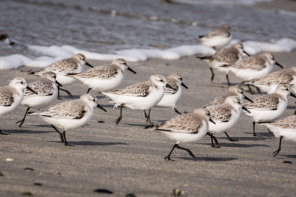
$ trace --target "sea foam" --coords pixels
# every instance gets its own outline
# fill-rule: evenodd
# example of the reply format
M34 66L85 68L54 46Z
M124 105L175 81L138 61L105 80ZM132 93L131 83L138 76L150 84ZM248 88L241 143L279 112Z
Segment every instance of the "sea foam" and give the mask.
M0 69L14 69L18 68L22 66L35 67L44 67L58 60L69 57L77 53L83 53L88 59L97 60L105 60L110 61L116 58L125 58L127 61L132 62L146 61L150 58L157 58L169 60L174 60L183 57L197 54L202 55L211 55L215 53L214 49L198 44L200 45L185 45L167 49L164 50L160 49L133 49L121 50L117 51L113 54L105 54L97 53L79 49L72 46L67 45L61 46L45 46L27 45L27 49L33 51L38 54L43 55L33 59L20 54L16 54L4 57L0 57ZM244 41L243 44L246 51L251 54L256 54L262 52L289 52L296 48L296 41L288 38L284 38L274 42L268 43L264 42L248 41ZM231 44L239 41L237 40L233 40Z

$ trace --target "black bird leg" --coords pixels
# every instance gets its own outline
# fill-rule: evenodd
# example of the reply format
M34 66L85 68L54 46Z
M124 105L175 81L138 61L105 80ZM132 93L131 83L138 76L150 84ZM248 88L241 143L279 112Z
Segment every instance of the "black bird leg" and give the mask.
M226 76L228 86L231 86L229 79L229 77L227 73Z
M251 89L250 85L247 85L250 93L253 94L254 94L253 90Z
M73 145L68 143L66 139L66 131L63 131L62 136L63 134L64 142L65 146L75 146Z
M224 132L227 137L229 141L240 141L238 140L233 139L226 133L228 132Z
M62 100L62 99L60 95L60 91L64 91L65 92L71 97L73 97L73 96L68 90L60 88L59 86L58 89L58 99L61 100Z
M88 94L91 90L93 88L88 88L87 93Z
M148 122L152 124L150 117L151 112L151 108L150 110L149 108L148 115L144 109L144 113L146 120L146 122Z
M51 125L56 132L60 135L60 138L61 142L65 143L64 135L53 125Z
M122 118L122 112L124 104L123 103L120 107L120 114L116 121L115 122L117 126L119 122L120 122Z
M255 122L253 122L253 136L257 136L255 129Z
M279 146L277 150L273 152L273 157L275 157L281 150L281 145L283 137L283 136L280 137Z
M214 135L212 133L208 132L207 131L207 136L208 134L211 138L211 146L215 148L220 148L218 141ZM215 140L216 146L214 143Z
M23 118L24 119L20 119L22 120L15 122L17 123L15 124L20 123L19 126L21 128L25 120L26 116L28 113L30 109L30 108L29 106L26 110L25 114Z
M170 157L172 153L175 148L181 149L187 151L194 159L195 157L195 156L191 151L191 150L186 148L180 147L178 144L174 144L174 145L169 153L164 159L170 160L173 161Z
M212 74L211 77L211 81L215 80L214 79L214 77L215 75L213 70L210 66L211 74Z

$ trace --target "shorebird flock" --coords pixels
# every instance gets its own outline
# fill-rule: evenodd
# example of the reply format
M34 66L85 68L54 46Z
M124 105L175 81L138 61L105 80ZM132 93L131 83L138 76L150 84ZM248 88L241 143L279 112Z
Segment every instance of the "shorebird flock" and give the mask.
M296 67L271 73L274 64L283 68L269 52L256 55L251 55L244 50L243 43L237 43L229 46L232 36L229 25L224 24L205 35L199 36L199 41L204 45L214 49L216 53L211 56L197 56L201 60L207 62L212 74L210 81L214 81L214 71L225 73L229 87L225 95L217 97L203 107L196 109L191 113L182 113L175 107L182 94L182 87L189 89L182 81L182 76L176 73L171 74L166 78L162 75L151 75L148 81L136 83L122 89L113 91L124 80L126 70L136 74L134 70L128 66L126 60L122 58L117 58L107 65L93 67L86 60L85 54L76 54L71 57L55 62L40 70L28 73L41 77L39 79L28 84L24 78L16 77L6 86L0 88L0 117L16 109L20 104L27 107L24 117L16 122L20 128L25 122L27 115L40 117L58 133L61 141L64 145L71 146L66 137L66 131L83 126L92 118L95 106L107 112L98 102L96 97L88 93L95 91L101 93L108 98L115 108L119 108L119 115L115 121L117 126L124 116L123 109L128 108L132 110L143 110L145 119L149 123L145 129L156 130L172 139L175 143L169 153L164 159L171 160L172 151L176 148L184 150L191 156L196 157L191 150L180 145L184 143L191 143L203 139L206 135L210 136L212 148L220 148L216 135L223 132L230 141L237 141L229 136L228 132L236 125L243 112L252 119L254 137L258 136L255 129L255 123L266 126L268 130L280 139L278 149L272 154L276 156L281 150L282 139L296 141L296 115L288 117L281 120L276 120L287 110L288 100L288 95L295 97L296 73ZM50 104L60 97L60 91L65 91L69 96L73 95L61 86L72 84L76 80L86 86L85 93L79 99L61 102L55 105ZM154 124L150 118L151 110L156 107L172 108L178 115L160 124ZM231 86L228 73L231 72L237 77L242 80L241 84ZM261 95L252 100L243 93L247 90L253 94L255 90L251 88L256 88L256 93ZM10 134L0 130L0 134L5 135ZM84 71L85 65L92 68ZM29 112L32 108L38 111Z

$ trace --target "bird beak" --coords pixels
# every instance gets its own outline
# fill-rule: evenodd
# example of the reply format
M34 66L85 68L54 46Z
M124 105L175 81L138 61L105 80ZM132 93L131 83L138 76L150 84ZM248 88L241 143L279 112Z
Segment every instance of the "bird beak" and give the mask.
M56 79L56 82L55 83L60 87L62 87L62 83L61 85Z
M281 68L284 68L282 65L277 62L274 63Z
M244 53L248 56L252 56L244 50L243 49L243 53Z
M187 89L189 88L182 82L181 85Z
M39 94L38 93L28 86L25 88L27 89L35 94Z
M295 99L296 97L296 95L294 93L290 93L290 96L294 97Z
M93 68L93 66L87 62L85 62L86 65L92 68Z
M208 120L214 124L216 124L211 118Z
M244 106L241 108L249 113L252 113Z
M97 104L97 107L106 112L108 111L101 106L102 105Z
M126 69L135 74L137 73L132 69L129 67Z
M249 100L247 101L253 102L251 99L244 95L243 94L244 98L244 99Z

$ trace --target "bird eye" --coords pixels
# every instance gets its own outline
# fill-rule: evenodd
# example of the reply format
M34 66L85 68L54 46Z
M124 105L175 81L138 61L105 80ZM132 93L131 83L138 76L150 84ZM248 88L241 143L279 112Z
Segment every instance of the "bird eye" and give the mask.
M24 84L23 80L21 83L22 84Z
M165 81L161 79L160 82L164 82Z
M95 102L95 99L92 100Z

